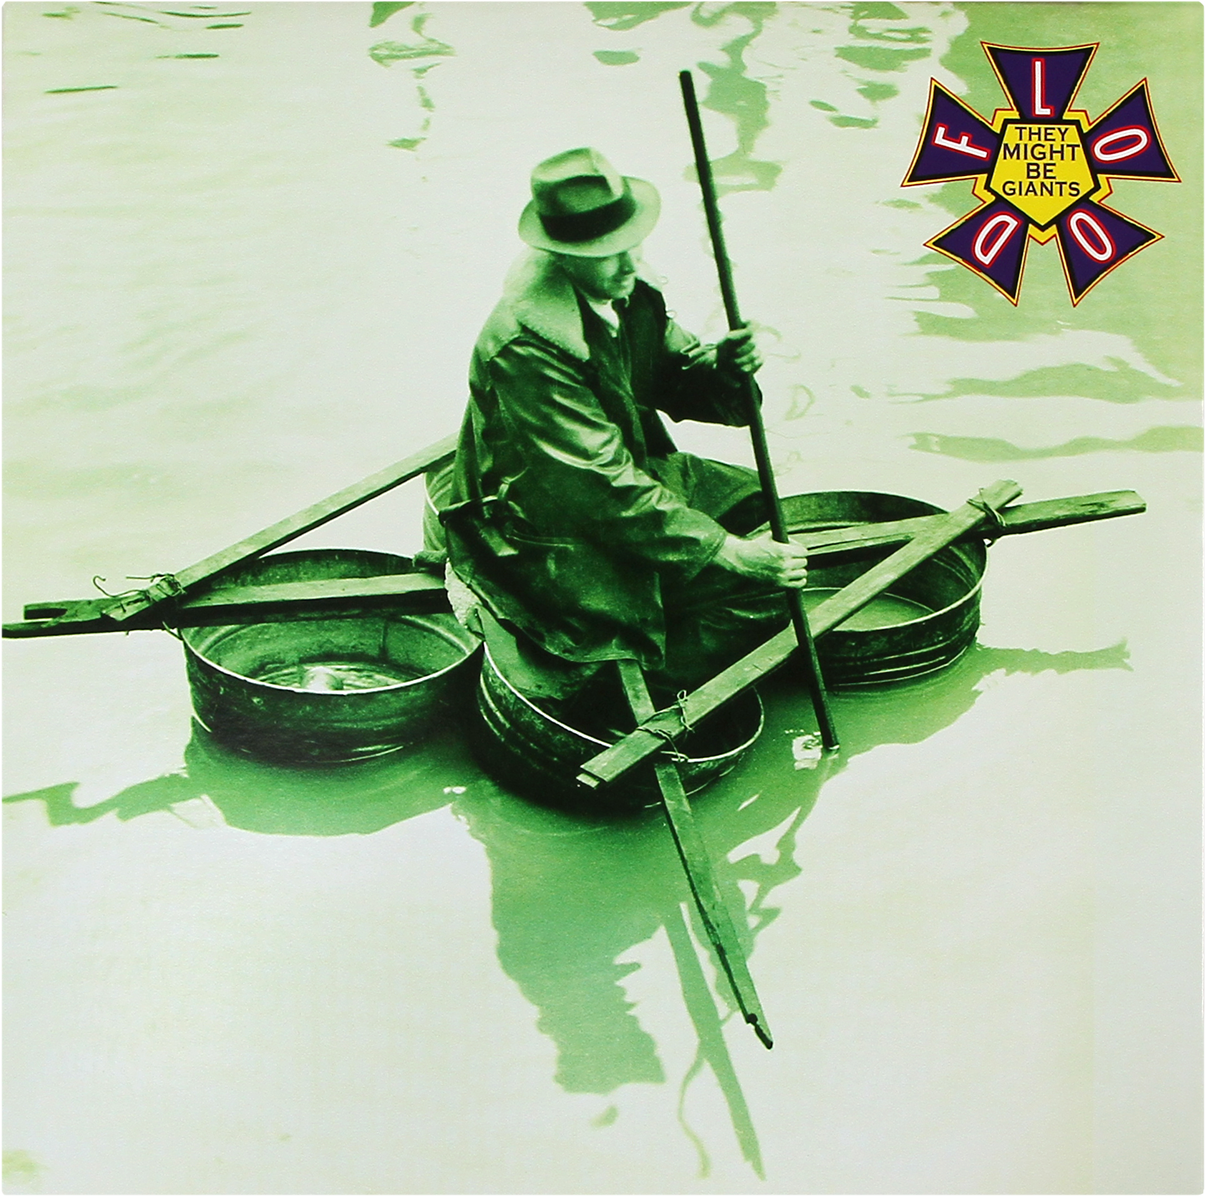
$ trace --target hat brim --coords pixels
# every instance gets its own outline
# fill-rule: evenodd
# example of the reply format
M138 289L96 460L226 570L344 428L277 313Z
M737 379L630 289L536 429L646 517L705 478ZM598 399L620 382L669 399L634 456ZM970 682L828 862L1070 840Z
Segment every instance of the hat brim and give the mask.
M640 244L656 225L660 212L660 196L653 185L641 179L625 177L636 207L634 214L620 227L598 238L580 242L566 242L553 239L545 231L534 202L529 202L520 217L518 232L523 241L532 247L570 256L591 257L605 257L624 252Z

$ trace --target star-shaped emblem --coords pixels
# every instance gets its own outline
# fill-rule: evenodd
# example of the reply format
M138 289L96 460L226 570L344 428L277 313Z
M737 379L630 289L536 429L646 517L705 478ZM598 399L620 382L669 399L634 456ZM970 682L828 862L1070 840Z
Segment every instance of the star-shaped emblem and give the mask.
M1113 177L1180 182L1161 141L1144 78L1095 121L1071 104L1100 44L1050 48L1008 47L983 42L984 49L1011 106L996 110L990 124L934 79L922 133L903 186L974 179L973 194L983 203L925 244L969 268L1017 304L1028 241L1056 241L1074 306L1109 272L1162 235L1106 206Z

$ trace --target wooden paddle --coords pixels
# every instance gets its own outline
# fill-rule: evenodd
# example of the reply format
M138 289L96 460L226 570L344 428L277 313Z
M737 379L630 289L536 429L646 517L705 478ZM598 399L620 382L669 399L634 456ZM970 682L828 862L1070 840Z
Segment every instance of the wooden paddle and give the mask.
M671 708L658 713L609 748L584 763L576 780L591 789L612 781L664 748L667 738L674 738L779 666L792 654L794 630L789 627L711 679ZM839 625L927 558L992 517L991 513L1021 493L1017 483L1003 480L927 527L926 531L814 609L811 622L817 636Z
M722 297L730 330L743 329L745 325L739 313L730 264L724 241L712 174L691 73L685 69L679 75L710 238L718 272ZM788 590L788 602L794 631L804 669L804 675L825 749L836 750L838 742L828 705L827 696L807 614L799 590ZM789 539L772 467L760 405L751 376L743 375L742 389L758 474L768 511L772 536L779 543L788 543Z
M696 823L676 765L671 759L661 754L653 763L664 811L685 873L706 931L744 1017L767 1049L772 1048L773 1039L749 971L746 959L730 915L717 886L707 849ZM639 662L629 660L616 661L625 693L637 724L643 723L656 713Z
M103 611L106 617L122 625L162 603L186 594L193 588L232 567L270 551L431 469L454 453L458 437L450 435L436 444L238 542L173 575L165 575L145 589L132 595L109 600Z

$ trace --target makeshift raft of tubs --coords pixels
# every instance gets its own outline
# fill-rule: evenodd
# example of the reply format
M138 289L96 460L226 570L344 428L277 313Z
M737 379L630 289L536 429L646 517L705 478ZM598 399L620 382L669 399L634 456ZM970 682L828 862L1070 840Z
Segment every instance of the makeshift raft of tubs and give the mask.
M379 610L285 621L182 630L195 717L219 742L245 754L289 765L342 765L416 745L438 725L461 718L484 766L505 783L536 799L572 800L578 768L616 738L568 726L518 691L449 611ZM870 686L916 678L951 664L972 644L977 630L986 553L982 538L972 537L939 551L845 623L817 639L825 681L833 689ZM755 692L747 691L675 744L687 791L696 791L734 767L761 734L762 708ZM222 577L221 585L248 585L409 573L415 566L405 557L357 550L312 550L263 556ZM835 491L784 498L788 526L797 532L938 514L942 509L914 499L871 492ZM805 599L816 606L892 551L887 547L812 559ZM654 794L647 778L628 782L612 796L616 805L642 804Z

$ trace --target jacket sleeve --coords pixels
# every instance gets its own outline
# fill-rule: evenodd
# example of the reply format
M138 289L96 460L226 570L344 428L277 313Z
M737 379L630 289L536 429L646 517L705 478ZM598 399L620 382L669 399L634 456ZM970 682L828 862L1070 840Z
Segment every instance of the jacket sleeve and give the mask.
M675 421L690 420L746 427L748 418L742 386L716 366L717 353L715 345L704 345L672 320L667 319L664 340L664 357L657 394L657 406ZM753 385L755 398L760 405L761 393L755 381Z
M679 497L636 466L615 423L608 418L574 362L534 338L520 337L504 346L489 362L491 382L514 452L523 466L506 497L538 534L587 539L671 570L688 580L714 558L727 533L715 520L685 504Z

